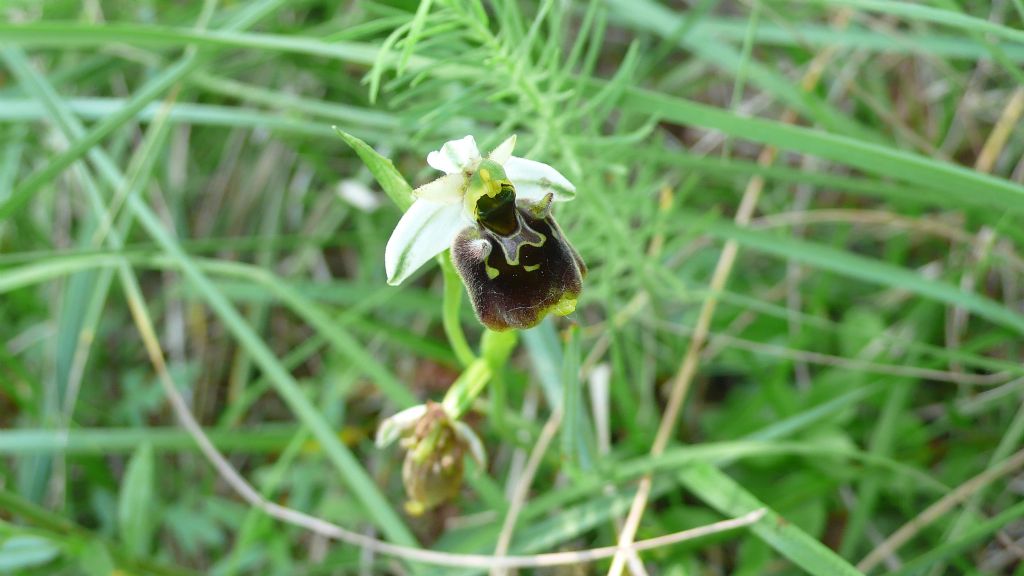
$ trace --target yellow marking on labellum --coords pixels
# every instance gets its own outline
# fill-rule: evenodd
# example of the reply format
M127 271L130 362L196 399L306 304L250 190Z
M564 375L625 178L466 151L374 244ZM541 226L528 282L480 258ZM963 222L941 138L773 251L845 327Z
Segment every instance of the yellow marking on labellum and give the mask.
M485 159L475 173L467 172L469 182L465 190L464 196L465 208L475 219L479 219L479 208L478 204L484 197L493 199L497 198L503 191L503 186L507 186L511 189L511 184L508 180L501 165L493 161Z
M426 511L426 507L423 503L416 501L407 501L404 507L406 511L410 516L414 517L418 517L423 515Z
M489 279L493 280L499 276L500 272L498 269L491 266L485 261L484 264L486 273Z
M566 295L549 309L553 313L560 316L565 316L575 311L577 303L577 296Z
M578 295L574 295L564 294L559 301L552 305L538 310L536 314L534 323L538 322L550 313L560 316L565 316L574 312L577 305Z
M528 265L524 266L524 270L527 272L531 272L536 270L540 268L541 266L540 264L537 264L533 265Z
M480 169L478 173L481 177L482 180L486 183L490 181L491 179L490 171L487 169Z

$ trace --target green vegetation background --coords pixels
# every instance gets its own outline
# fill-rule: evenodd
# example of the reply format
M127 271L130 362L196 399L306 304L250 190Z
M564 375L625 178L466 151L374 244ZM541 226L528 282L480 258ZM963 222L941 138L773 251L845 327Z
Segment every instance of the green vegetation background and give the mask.
M1024 574L1019 477L1024 426L1022 227L1024 153L1024 4L1021 0L888 2L871 0L344 1L295 0L0 1L0 488L0 574L245 574L452 573L447 569L403 563L278 523L249 507L221 481L173 416L151 357L154 342L167 361L167 374L211 439L268 499L395 542L463 553L493 553L523 462L553 410L565 409L560 437L542 459L510 547L517 555L612 545L641 475L653 471L654 490L637 538L666 534L768 506L772 513L755 527L644 553L650 574L857 574L857 563L928 507L939 504L872 572L904 574ZM469 419L491 454L488 470L470 473L460 499L421 519L401 513L400 454L371 445L379 419L417 400L438 399L460 371L441 324L441 271L433 264L399 289L384 284L383 245L400 215L332 124L374 145L415 186L433 177L424 156L447 139L473 133L485 151L516 132L520 154L549 163L578 184L578 199L557 209L558 219L591 268L573 332L559 319L526 334ZM648 456L671 385L707 298L718 297L707 343L668 451ZM749 227L731 221L752 178L764 178L764 189ZM738 245L737 262L721 294L708 289L726 242ZM463 324L473 343L481 330L464 303ZM547 573L605 573L606 563ZM779 149L777 162L757 164L767 145ZM801 79L818 68L821 80L806 90Z

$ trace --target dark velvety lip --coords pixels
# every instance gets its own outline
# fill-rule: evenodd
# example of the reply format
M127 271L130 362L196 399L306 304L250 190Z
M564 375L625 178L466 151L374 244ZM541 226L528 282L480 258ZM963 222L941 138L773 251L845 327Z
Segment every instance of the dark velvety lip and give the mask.
M514 208L520 225L509 235L501 235L483 225L465 229L452 244L452 259L467 288L473 308L480 321L491 330L526 329L535 326L550 313L564 315L572 312L582 289L582 282L587 269L579 255L566 238L550 212L550 197L538 202L519 200Z

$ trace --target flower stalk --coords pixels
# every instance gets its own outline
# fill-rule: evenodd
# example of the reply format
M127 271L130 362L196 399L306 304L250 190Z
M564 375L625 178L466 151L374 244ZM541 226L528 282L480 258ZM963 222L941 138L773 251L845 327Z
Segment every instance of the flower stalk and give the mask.
M443 295L442 323L447 338L458 361L462 368L466 368L476 360L476 356L467 340L459 319L459 315L462 299L463 289L461 281L450 259L447 254L442 254L437 257L442 268L444 286Z
M493 370L487 361L482 358L478 358L468 366L449 388L442 402L446 412L456 419L460 418L470 407L472 403L483 390L493 374Z

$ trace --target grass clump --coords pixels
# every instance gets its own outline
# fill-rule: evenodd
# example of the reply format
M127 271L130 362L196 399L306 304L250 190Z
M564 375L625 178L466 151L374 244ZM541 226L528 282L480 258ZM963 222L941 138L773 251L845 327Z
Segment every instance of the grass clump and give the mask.
M280 523L243 498L178 417L184 408L261 499L397 545L456 554L527 555L615 546L622 532L639 541L766 509L750 526L641 553L650 574L1020 574L1021 509L1014 480L1024 462L1021 364L1024 176L1022 2L728 1L383 0L349 3L274 0L154 2L7 2L0 37L0 574L96 574L437 573L452 569L335 543L317 522ZM391 201L437 176L423 159L445 141L472 133L486 151L516 133L516 154L554 165L577 186L577 200L557 207L558 221L590 269L575 314L521 333L497 351L453 286L454 271L429 267L395 289L384 282L384 246L402 211ZM484 467L467 460L464 488L455 500L417 518L404 514L400 456L372 445L384 417L444 394L456 380L479 397L458 404L488 452ZM622 558L583 563L582 573L617 571ZM391 182L366 158L391 160Z

